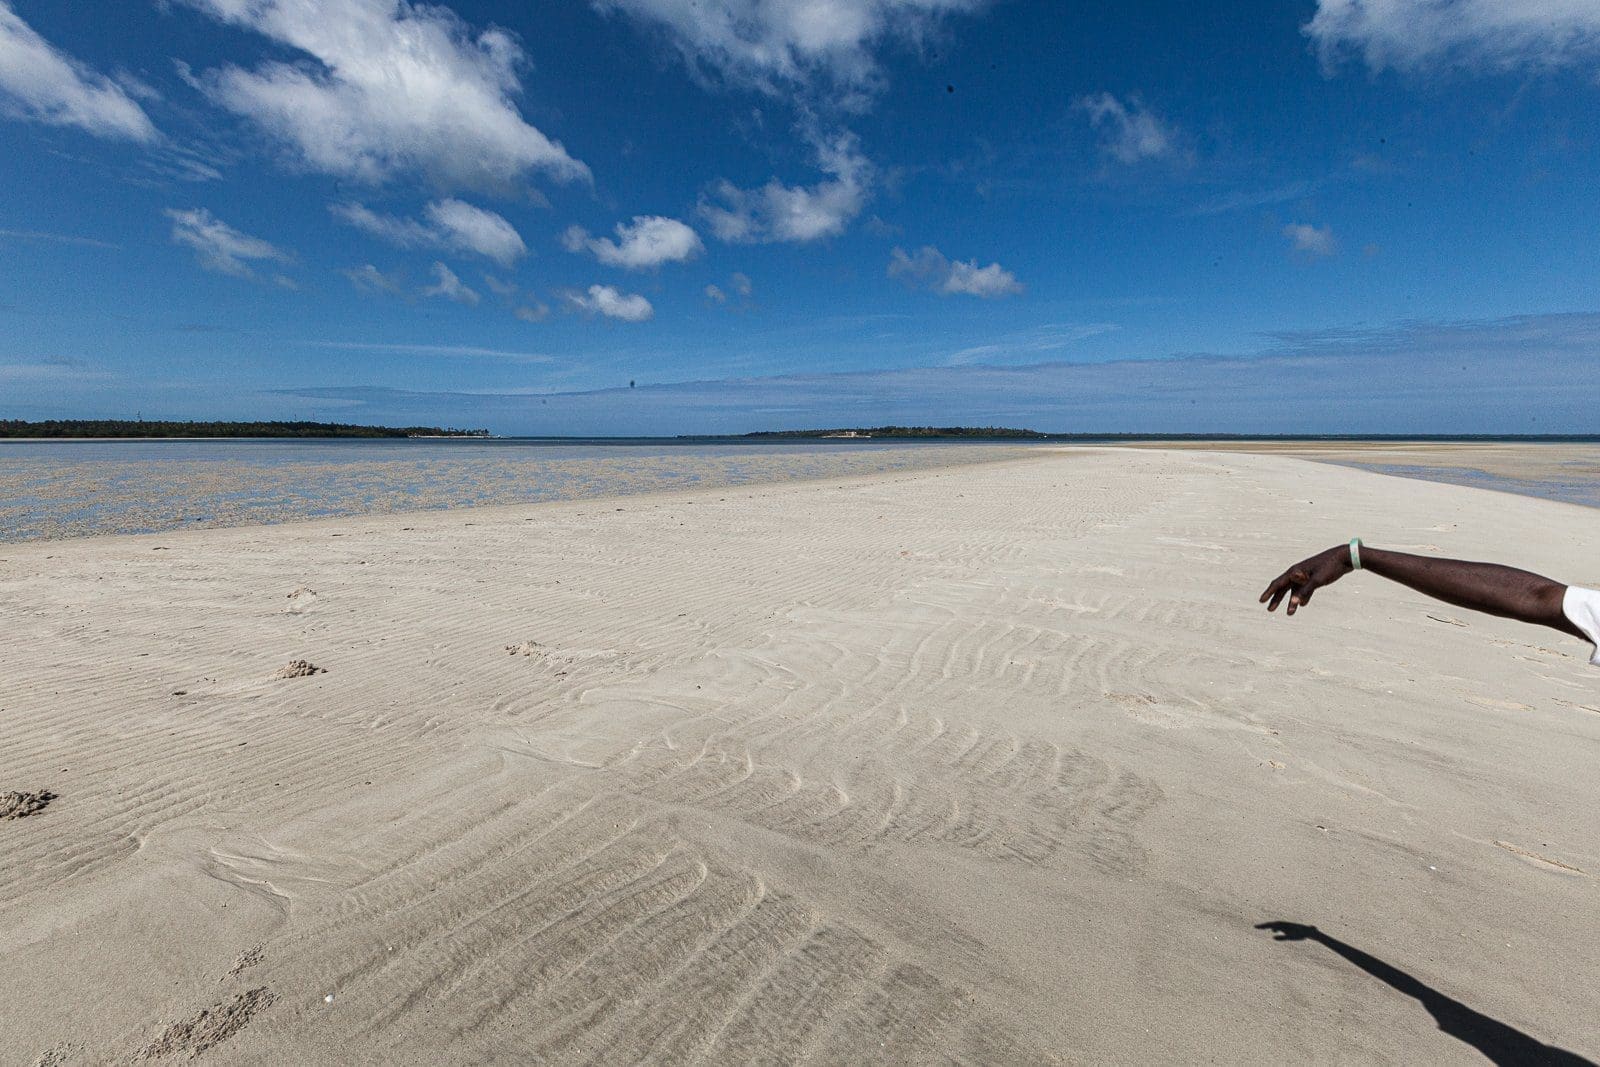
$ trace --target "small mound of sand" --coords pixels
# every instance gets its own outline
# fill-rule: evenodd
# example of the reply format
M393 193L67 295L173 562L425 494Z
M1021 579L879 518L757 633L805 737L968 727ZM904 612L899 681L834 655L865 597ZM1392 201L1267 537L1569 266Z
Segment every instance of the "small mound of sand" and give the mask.
M529 657L543 655L543 647L536 642L529 640L514 644L504 646L507 653L513 656L521 655Z
M288 679L312 676L319 673L325 673L325 669L318 667L303 659L291 661L272 675L274 679Z
M304 586L300 586L287 595L287 599L295 600L304 599L315 598L317 594L314 590Z
M43 810L57 795L47 789L30 792L8 792L0 793L0 821L23 818Z
M235 959L232 966L225 976L222 981L238 977L246 970L263 962L265 958L264 950L262 945L257 945L239 953Z
M135 1060L148 1060L183 1055L192 1058L228 1039L246 1026L254 1015L272 1002L274 996L264 986L241 994L203 1010L190 1021L173 1024L135 1056Z

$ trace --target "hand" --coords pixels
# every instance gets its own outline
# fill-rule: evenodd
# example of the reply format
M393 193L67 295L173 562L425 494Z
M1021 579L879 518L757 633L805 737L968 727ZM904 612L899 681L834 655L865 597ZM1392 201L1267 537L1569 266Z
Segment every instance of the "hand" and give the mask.
M1288 598L1287 614L1292 616L1298 608L1308 603L1316 589L1334 582L1351 570L1348 546L1339 546L1327 550L1298 563L1273 580L1261 595L1258 601L1268 604L1268 611L1274 611L1287 594Z
M1271 930L1275 935L1275 940L1282 941L1297 941L1316 938L1320 933L1316 926L1284 921L1271 921L1256 925L1256 929Z

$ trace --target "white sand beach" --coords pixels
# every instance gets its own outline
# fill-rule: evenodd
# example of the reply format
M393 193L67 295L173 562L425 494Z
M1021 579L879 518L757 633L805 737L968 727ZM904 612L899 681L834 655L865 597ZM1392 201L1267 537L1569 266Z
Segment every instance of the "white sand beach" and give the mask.
M1046 449L1019 460L866 478L1 546L0 791L54 793L43 807L0 825L0 1061L27 1065L183 1060L241 1063L1475 1063L1485 1042L1599 1057L1600 676L1575 638L1454 610L1367 575L1352 575L1292 619L1266 614L1255 597L1290 562L1356 534L1381 547L1511 562L1573 583L1600 584L1600 512L1274 456L1172 450ZM1267 922L1315 925L1327 939L1275 940Z

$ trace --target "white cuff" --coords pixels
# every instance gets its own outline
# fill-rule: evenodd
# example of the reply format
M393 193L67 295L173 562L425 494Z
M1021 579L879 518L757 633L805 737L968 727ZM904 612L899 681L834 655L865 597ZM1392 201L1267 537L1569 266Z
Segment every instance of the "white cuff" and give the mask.
M1600 592L1576 586L1568 586L1563 599L1563 611L1567 619L1584 634L1596 647L1590 659L1590 663L1600 667Z

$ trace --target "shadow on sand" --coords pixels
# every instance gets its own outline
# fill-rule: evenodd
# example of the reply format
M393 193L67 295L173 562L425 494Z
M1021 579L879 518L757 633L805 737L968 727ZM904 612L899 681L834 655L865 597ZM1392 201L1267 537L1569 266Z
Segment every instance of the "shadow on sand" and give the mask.
M1283 921L1261 923L1255 928L1273 931L1279 941L1316 941L1400 992L1416 999L1435 1019L1441 1031L1475 1048L1494 1063L1502 1065L1526 1065L1539 1064L1596 1066L1592 1061L1571 1052L1548 1045L1506 1024L1487 1016L1436 990L1407 973L1310 925Z

